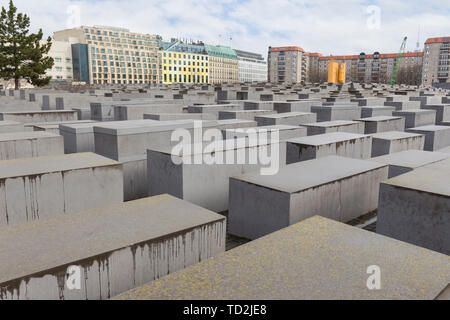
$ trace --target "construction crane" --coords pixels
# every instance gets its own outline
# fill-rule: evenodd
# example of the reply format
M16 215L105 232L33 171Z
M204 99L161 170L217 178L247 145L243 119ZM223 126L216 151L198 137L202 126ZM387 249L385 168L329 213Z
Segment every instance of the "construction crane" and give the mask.
M391 81L391 85L395 85L397 81L397 78L401 61L405 53L407 41L407 37L405 37L401 46L400 49L394 69L393 74Z

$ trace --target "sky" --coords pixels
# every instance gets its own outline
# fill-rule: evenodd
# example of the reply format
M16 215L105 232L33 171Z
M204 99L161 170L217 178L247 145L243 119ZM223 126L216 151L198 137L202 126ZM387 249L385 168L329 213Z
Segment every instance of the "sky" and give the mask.
M431 37L450 36L450 0L381 0L377 1L357 0L168 0L83 0L76 1L65 0L14 0L20 12L30 15L32 31L42 28L45 34L50 36L56 31L80 25L101 25L128 28L130 31L161 35L164 39L179 38L199 40L212 44L230 45L234 48L259 53L267 56L268 46L298 46L309 52L319 52L325 55L338 55L380 52L385 53L398 52L404 37L408 36L407 51L414 51L419 38L421 49L426 39ZM0 0L0 6L7 6L10 0Z

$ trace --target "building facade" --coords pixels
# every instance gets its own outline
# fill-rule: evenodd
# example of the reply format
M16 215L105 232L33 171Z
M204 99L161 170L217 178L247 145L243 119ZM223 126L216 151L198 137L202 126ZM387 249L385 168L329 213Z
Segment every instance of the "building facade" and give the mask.
M209 83L209 58L203 44L188 44L178 40L175 40L169 43L160 41L160 51L159 55L160 67L160 83L167 84L183 83L184 84L205 84Z
M432 38L428 39L425 43L424 52L424 59L422 77L422 81L423 85L429 86L435 83L450 83L450 79L449 75L450 71L450 37L443 37L439 38Z
M239 59L238 66L239 82L244 83L263 82L267 82L268 78L268 70L267 63L264 58L261 54L253 53L240 50L234 49Z
M75 38L69 38L63 41L52 40L52 45L50 50L47 55L54 59L54 66L46 72L46 76L51 77L52 81L67 81L71 82L73 79L73 71L72 48L72 44L78 40ZM41 41L42 45L46 44L46 41Z
M155 35L135 33L131 32L127 29L102 26L89 27L83 26L82 27L54 32L54 39L58 41L66 41L70 38L76 38L78 42L73 45L72 51L73 53L73 59L77 65L77 72L74 73L74 81L82 81L92 84L159 84L159 79L158 44L160 37ZM81 43L86 46L80 46ZM88 70L88 73L83 71Z
M328 73L328 62L335 62L346 64L346 82L387 83L391 81L399 54L382 54L378 52L371 54L362 53L358 55L338 56L323 56L319 53L313 53L305 52L301 47L269 47L269 57L268 61L269 69L269 82L288 84L310 82L326 82ZM398 83L412 84L420 85L422 79L423 52L416 52L412 53L405 53L400 63L399 72L397 80Z
M399 55L398 53L390 54L383 54L376 52L372 54L361 53L360 55L340 56L328 56L319 58L319 69L320 79L325 82L327 79L328 63L332 61L346 64L346 82L384 83L390 83L393 76L395 66ZM400 63L397 83L420 85L421 81L421 73L423 61L423 52L415 52L413 53L405 53Z
M239 59L236 53L232 48L224 46L216 45L218 46L209 45L205 44L204 46L209 58L209 75L210 83L214 84L229 83L239 83L239 69L238 67Z

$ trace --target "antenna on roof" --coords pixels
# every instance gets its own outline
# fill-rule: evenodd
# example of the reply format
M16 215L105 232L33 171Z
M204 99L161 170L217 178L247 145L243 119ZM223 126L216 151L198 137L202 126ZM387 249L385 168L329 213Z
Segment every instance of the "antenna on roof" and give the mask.
M418 36L417 41L416 48L415 52L420 52L420 24L418 27Z

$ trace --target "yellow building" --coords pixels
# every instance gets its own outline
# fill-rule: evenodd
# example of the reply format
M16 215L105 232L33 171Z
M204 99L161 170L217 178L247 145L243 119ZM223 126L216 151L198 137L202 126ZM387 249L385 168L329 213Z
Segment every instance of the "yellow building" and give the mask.
M162 49L160 53L160 65L161 83L166 84L186 83L187 84L205 84L210 83L209 74L209 57L205 54L200 53L202 50L198 50L199 53L193 53L186 49L186 45L179 43L178 46L173 46L166 50Z

